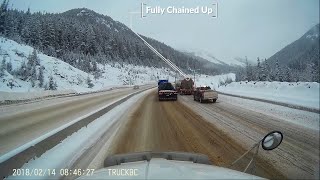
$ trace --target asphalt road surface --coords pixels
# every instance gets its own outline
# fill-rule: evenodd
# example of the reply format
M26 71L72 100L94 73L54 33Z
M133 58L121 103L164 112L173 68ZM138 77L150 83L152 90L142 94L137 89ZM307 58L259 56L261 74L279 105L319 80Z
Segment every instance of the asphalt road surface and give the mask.
M297 178L310 179L317 179L319 172L319 131L310 129L284 121L281 117L273 116L245 108L231 102L229 97L220 95L217 103L201 104L192 100L192 96L178 96L178 101L159 101L155 90L141 98L125 113L120 115L118 120L107 129L95 144L89 149L73 164L71 168L92 168L96 169L103 168L103 160L108 156L114 154L147 151L178 151L200 153L207 155L213 165L227 167L267 133L273 130L281 130L284 135L284 142L276 149L269 152L260 150L259 155L256 159L255 170L248 173L271 179ZM24 143L29 141L46 132L107 104L136 91L131 89L124 89L76 97L61 98L50 103L44 103L43 107L28 105L27 109L16 112L11 108L1 110L4 115L0 117L0 155L17 147ZM246 166L252 154L248 154L242 161L231 168L242 171ZM77 177L68 177L65 179L73 179Z
M73 120L108 104L137 90L132 90L132 88L127 88L125 89L118 89L104 92L64 98L53 99L41 102L37 102L34 104L21 104L17 106L11 105L8 107L1 107L2 114L0 117L0 155L4 154L44 134Z
M239 143L222 131L218 129L215 125L205 120L199 115L179 101L163 101L159 102L157 96L156 91L146 96L137 110L129 117L128 121L121 126L114 140L113 146L110 154L114 154L145 151L177 151L201 153L206 155L210 158L211 162L215 165L226 167L239 157L246 151ZM255 174L267 178L284 178L283 174L275 169L272 164L259 157L256 164ZM248 157L232 169L243 170L249 161Z

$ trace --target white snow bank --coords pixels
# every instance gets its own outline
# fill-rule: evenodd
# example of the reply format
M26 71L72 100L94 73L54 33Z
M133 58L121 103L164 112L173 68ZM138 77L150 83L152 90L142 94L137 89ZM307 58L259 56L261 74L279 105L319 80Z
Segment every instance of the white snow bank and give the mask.
M59 59L37 52L37 55L40 61L40 65L44 67L44 84L49 84L49 76L52 76L54 80L58 85L57 90L75 90L85 88L87 87L86 81L87 77L93 78L93 77L82 71ZM33 49L32 47L26 45L20 44L12 40L6 38L0 37L0 61L4 58L6 59L6 63L12 63L12 71L11 73L19 69L23 63L27 63L27 57L32 53ZM0 91L11 92L19 92L42 91L45 89L38 87L39 81L36 81L36 86L32 87L30 79L22 80L6 71L5 70L5 75L1 78L0 85ZM9 87L9 81L13 82L13 87ZM37 75L39 72L39 67L37 67Z
M44 54L38 51L37 54L41 64L44 68L44 85L48 84L50 75L57 84L57 90L61 91L69 90L73 90L77 92L82 92L97 91L113 87L148 84L152 83L156 83L158 79L164 78L173 81L174 79L173 74L168 68L159 68L139 66L135 66L128 64L113 63L105 65L98 64L98 68L100 69L102 74L99 78L95 79L93 75L80 70L61 60ZM33 52L33 48L27 45L20 44L12 40L0 36L0 63L4 57L7 63L12 63L12 70L10 73L5 70L4 76L0 78L0 91L7 92L43 92L44 88L42 87L38 87L39 81L35 82L36 86L32 87L30 78L23 80L14 75L14 71L18 70L23 63L27 63L27 57ZM92 88L88 88L87 79L89 76L94 85ZM37 69L37 74L39 74L40 65ZM13 82L11 84L11 87L9 82Z
M313 82L299 82L295 83L283 82L232 82L232 83L224 86L220 86L217 90L221 92L232 94L263 99L297 105L306 107L315 108L319 109L319 83Z
M237 106L257 112L283 120L292 123L309 128L315 130L319 130L319 114L317 113L309 112L305 111L282 106L268 103L262 102L246 99L234 97L223 95L219 95L219 99L220 101L229 103L233 105Z
M218 75L214 76L204 75L196 76L196 80L195 82L196 86L209 86L213 89L217 89L220 85L220 83L224 83L228 80L236 81L235 80L235 75L234 73L230 73L228 74Z
M30 92L4 92L0 91L0 101L11 100L22 100L39 98L44 97L58 95L63 95L72 94L76 93L76 92L72 90L56 91L51 91L47 90L49 91L40 91L34 92L36 91Z

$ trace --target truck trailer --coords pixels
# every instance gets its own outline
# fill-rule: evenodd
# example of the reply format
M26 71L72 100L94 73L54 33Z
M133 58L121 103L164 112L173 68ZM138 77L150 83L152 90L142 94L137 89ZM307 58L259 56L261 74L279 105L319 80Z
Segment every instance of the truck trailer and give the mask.
M182 80L181 81L180 83L179 94L184 95L192 95L194 90L193 87L194 89L194 81L190 78L186 78Z

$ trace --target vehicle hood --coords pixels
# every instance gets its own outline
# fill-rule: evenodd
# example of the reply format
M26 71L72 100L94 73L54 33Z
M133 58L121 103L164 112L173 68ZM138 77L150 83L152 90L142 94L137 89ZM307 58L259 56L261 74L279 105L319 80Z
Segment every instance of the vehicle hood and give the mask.
M92 176L86 176L78 178L80 179L263 179L263 178L244 173L237 171L225 168L210 165L202 164L195 163L187 161L182 161L168 160L160 158L154 158L149 161L142 161L126 163L120 165L112 166L98 170L96 170Z

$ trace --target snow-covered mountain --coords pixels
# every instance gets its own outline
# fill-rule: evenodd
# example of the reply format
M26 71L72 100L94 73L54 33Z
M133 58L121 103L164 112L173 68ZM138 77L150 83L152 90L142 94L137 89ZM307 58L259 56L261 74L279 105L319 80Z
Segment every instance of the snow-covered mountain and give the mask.
M302 37L295 41L285 47L268 59L269 64L275 64L278 59L279 64L282 65L290 67L291 69L295 69L300 70L305 69L307 65L312 63L313 64L317 65L319 70L319 61L320 57L319 52L319 24L317 24L304 34Z
M196 51L195 50L194 55L200 57L217 64L221 64L224 65L222 64L233 66L244 66L245 64L245 62L240 61L236 58L233 59L221 60L217 58L209 52L205 51Z
M97 13L87 8L80 8L76 9L72 9L62 13L34 13L18 11L19 10L8 9L4 15L5 20L10 23L5 24L4 28L0 28L0 33L5 37L24 43L42 51L44 54L58 58L71 65L85 72L91 73L95 72L95 63L105 64L111 62L153 67L168 67L165 63L144 44L133 31L122 23L114 20L111 17ZM142 36L165 57L169 59L187 73L192 65L197 64L197 68L201 68L203 73L210 74L215 74L226 73L212 66L207 66L207 62L200 61L196 58L188 56L181 52L176 50L169 46L156 40ZM89 65L94 63L94 68Z
M236 57L232 59L219 59L216 57L211 53L205 50L198 50L195 49L191 50L181 50L185 53L189 55L193 56L198 59L201 59L206 60L213 63L218 65L235 66L239 66L244 67L245 65L245 58ZM253 61L247 60L251 63L255 63Z
M142 66L135 66L128 64L111 63L104 65L98 63L98 67L101 71L101 75L95 79L94 75L84 72L57 58L49 56L37 51L37 57L39 64L35 66L35 75L30 74L27 76L21 74L22 72L27 73L29 59L34 50L35 49L27 45L20 44L12 40L6 38L0 37L0 68L3 73L0 79L0 91L11 92L21 92L44 91L45 89L49 89L50 83L50 77L52 77L52 81L57 90L73 90L78 92L100 90L109 87L138 84L155 83L160 78L169 78L170 80L174 80L172 73L169 69L163 68L157 68ZM41 67L43 70L43 84L41 87L39 77ZM23 65L27 65L24 69ZM35 79L31 79L34 75Z

